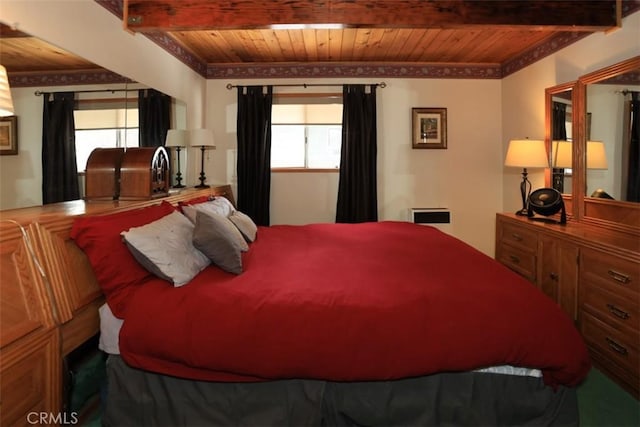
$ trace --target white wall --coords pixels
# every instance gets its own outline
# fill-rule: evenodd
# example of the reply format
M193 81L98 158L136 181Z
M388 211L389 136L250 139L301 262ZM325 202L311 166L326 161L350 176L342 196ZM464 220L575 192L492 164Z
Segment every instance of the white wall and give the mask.
M495 212L499 211L502 203L501 103L501 85L500 80L384 79L388 87L377 89L378 111L378 196L379 220L406 220L411 207L445 207L451 210L453 234L488 254L493 254ZM271 224L289 223L334 222L338 177L337 173L272 173ZM225 89L227 83L246 85L261 84L295 83L296 80L229 81L223 80L210 80L207 84L207 126L214 130L217 146L205 170L212 183L227 182L229 173L226 156L227 150L236 148L235 116L237 91ZM444 150L417 150L411 148L411 111L413 107L447 107L448 125L448 148ZM297 83L375 83L374 79L333 81L308 79ZM322 90L340 92L340 88L328 88Z

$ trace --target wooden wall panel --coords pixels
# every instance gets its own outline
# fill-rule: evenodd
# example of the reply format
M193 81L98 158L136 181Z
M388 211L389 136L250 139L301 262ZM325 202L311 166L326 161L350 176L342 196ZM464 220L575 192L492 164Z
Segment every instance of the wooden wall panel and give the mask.
M60 323L67 323L77 311L101 296L101 290L86 256L71 239L70 233L74 217L63 217L50 221L46 221L34 225L34 237L38 242L42 257L45 261L44 266L50 281L58 310Z

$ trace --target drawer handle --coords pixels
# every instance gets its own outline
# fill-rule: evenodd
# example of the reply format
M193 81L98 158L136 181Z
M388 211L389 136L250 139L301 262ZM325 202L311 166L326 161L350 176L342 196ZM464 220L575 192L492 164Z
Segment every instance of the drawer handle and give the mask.
M616 307L615 305L611 304L607 304L607 308L609 309L610 313L624 320L625 320L629 318L629 314L626 312Z
M517 264L517 263L521 262L520 261L519 257L518 257L514 255L510 255L509 257L512 262Z
M520 237L520 235L516 233L512 233L512 235L513 239L517 241L522 241L523 239L521 235Z
M557 273L553 272L552 271L549 275L550 279L552 279L554 281L558 281L559 279L559 275Z
M623 284L628 284L631 280L629 276L625 274L618 272L614 270L608 270L608 273L611 278Z
M622 355L626 356L628 353L627 349L612 339L606 336L606 340L610 348Z

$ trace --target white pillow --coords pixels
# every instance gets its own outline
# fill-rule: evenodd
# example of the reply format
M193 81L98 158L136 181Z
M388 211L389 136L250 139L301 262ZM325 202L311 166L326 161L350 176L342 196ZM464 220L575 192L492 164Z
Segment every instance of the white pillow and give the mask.
M182 211L194 225L196 221L196 212L201 211L206 213L211 212L226 217L230 216L235 210L235 209L229 200L223 197L218 197L213 200L202 203L182 206Z
M176 287L181 286L189 282L201 271L210 264L210 260L194 246L192 240L194 225L184 216L176 211L158 220L139 227L135 227L121 233L132 254L141 265L154 274L173 283Z

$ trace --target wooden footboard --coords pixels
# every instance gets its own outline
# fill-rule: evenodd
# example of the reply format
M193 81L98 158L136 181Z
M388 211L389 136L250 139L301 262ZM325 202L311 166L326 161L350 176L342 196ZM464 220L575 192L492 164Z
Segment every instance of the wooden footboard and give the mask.
M132 201L76 201L0 212L0 425L29 425L28 414L44 412L56 415L62 411L62 361L64 357L99 332L98 308L104 303L104 298L87 257L69 237L74 218L85 215L101 215L148 206L165 200L174 203L205 195L225 196L235 205L231 187L224 185L201 190L187 189L158 200Z

